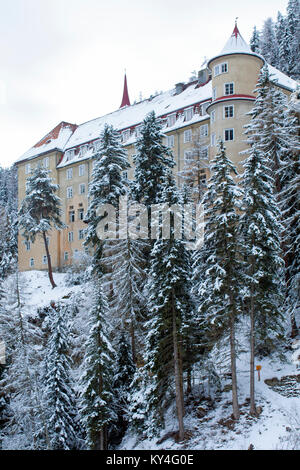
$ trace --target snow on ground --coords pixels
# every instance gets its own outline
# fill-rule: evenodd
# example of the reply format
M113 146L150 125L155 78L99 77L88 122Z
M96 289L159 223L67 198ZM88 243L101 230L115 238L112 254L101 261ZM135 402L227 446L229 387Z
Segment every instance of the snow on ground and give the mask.
M256 450L268 450L300 448L300 384L299 380L300 370L299 365L294 359L296 354L300 354L300 342L297 350L287 350L285 359L275 356L256 363L262 366L260 382L256 379L256 405L262 408L260 416L255 418L249 416L249 404L246 400L249 396L249 355L246 351L241 353L237 362L238 372L239 400L241 407L241 418L238 424L232 423L231 391L223 391L211 408L211 402L203 400L187 409L185 420L185 426L189 439L182 443L176 443L173 437L166 437L160 444L156 443L170 432L177 432L177 427L174 408L169 409L166 418L166 425L159 438L148 440L139 438L131 434L125 436L120 449L161 449L165 450L176 449L200 450L204 449L227 450L247 450L251 443ZM42 271L30 271L19 274L19 281L22 294L22 303L26 305L28 311L49 305L51 301L57 301L68 298L71 293L84 292L84 286L66 287L65 282L66 273L54 273L54 279L57 285L55 289L51 288L47 272ZM280 378L299 375L293 386L291 396L285 396L281 393L289 395L288 385L280 385ZM266 384L264 380L276 378L279 385L280 392Z
M27 271L19 274L19 279L22 289L20 289L22 294L22 300L27 308L36 308L49 306L51 301L58 301L69 296L69 294L80 290L80 286L67 287L65 284L66 273L53 273L54 280L57 285L57 287L52 290L47 271Z

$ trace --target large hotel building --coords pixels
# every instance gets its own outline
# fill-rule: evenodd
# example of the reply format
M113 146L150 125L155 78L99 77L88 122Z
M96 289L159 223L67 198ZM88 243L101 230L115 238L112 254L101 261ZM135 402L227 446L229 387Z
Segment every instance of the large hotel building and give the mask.
M94 158L100 142L99 138L105 124L111 125L118 131L131 166L127 178L133 178L132 158L143 120L149 112L154 111L158 119L162 122L166 145L172 150L176 165L175 170L179 185L185 175L196 175L191 169L196 152L202 163L194 184L203 184L208 176L209 162L214 156L217 149L216 144L219 138L224 139L228 155L238 164L242 159L240 152L246 149L244 127L249 121L248 113L252 107L255 99L254 92L260 70L265 63L264 58L252 51L236 27L222 51L208 61L206 68L198 72L198 76L185 83L179 83L169 91L158 94L135 104L130 105L125 75L124 92L120 109L114 112L79 125L62 122L16 161L18 170L18 195L20 204L26 193L26 181L32 170L39 164L52 171L51 175L59 186L58 194L62 201L63 220L68 227L61 231L52 230L49 234L49 249L54 270L59 270L70 264L75 253L83 250L84 232L86 226L83 221L88 205L88 188L92 173ZM43 240L38 239L32 244L19 235L19 269L22 271L34 269L41 270L47 268L47 260ZM296 89L296 82L273 67L269 65L271 79L288 96Z

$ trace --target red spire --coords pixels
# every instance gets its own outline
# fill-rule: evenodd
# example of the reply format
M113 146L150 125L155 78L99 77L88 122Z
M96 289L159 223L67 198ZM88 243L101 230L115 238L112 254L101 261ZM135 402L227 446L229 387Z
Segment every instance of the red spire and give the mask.
M122 102L120 108L127 106L130 106L130 101L128 92L127 83L127 79L126 74L125 72L124 82L124 86Z
M235 36L236 40L239 34L240 36L240 33L237 26L237 18L235 21L235 27L233 31L232 36Z

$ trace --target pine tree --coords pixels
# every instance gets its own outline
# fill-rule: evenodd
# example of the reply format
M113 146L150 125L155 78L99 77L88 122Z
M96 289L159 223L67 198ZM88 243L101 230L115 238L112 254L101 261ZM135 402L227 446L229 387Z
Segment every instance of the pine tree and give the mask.
M288 56L286 57L287 71L288 75L295 79L300 79L300 66L299 62L300 44L300 5L299 0L289 0L287 8L286 25L286 39L288 52Z
M277 68L279 64L279 48L276 37L275 32L275 27L272 19L268 18L264 23L262 31L260 37L260 51L261 55L265 58L267 62Z
M242 263L239 257L238 226L241 191L235 182L233 177L237 175L235 167L226 155L224 144L220 140L218 153L212 162L211 171L212 176L209 182L207 192L204 198L204 216L205 220L204 243L201 255L201 276L199 286L198 295L201 300L199 308L199 316L207 333L211 335L210 329L215 331L215 338L221 337L229 331L230 335L231 363L232 387L233 413L235 419L239 419L240 414L238 400L236 364L236 356L235 333L236 324L241 312L240 301L240 289L243 280L242 271Z
M157 204L161 202L162 192L162 182L167 169L175 166L170 150L162 143L163 140L162 127L156 118L155 113L151 112L145 119L141 131L141 135L137 142L137 152L134 158L135 169L133 186L132 191L132 196L135 201L142 203L149 207L153 204Z
M87 445L90 450L104 450L108 448L108 428L112 422L116 421L117 417L114 411L113 402L112 384L114 375L114 356L115 354L109 339L108 320L108 306L106 298L102 288L99 285L95 294L95 300L94 305L90 312L89 326L90 330L85 350L85 358L83 366L83 374L81 379L82 387L82 402L81 413L82 419L87 435Z
M60 218L61 214L60 207L60 199L55 193L59 186L53 183L48 171L41 167L37 167L29 177L27 183L26 195L22 202L19 212L19 226L25 239L34 242L39 234L43 238L48 264L48 273L52 288L57 287L53 279L51 259L47 241L47 234L53 228L59 230L65 227Z
M298 132L299 132L299 122L290 104L286 112L286 117L285 121L286 127L287 149L283 155L280 168L277 176L280 181L281 191L279 195L279 203L282 216L282 223L284 228L283 237L283 247L286 269L287 291L287 301L289 309L291 312L291 335L296 336L298 331L295 317L295 313L300 307L300 281L299 277L300 267L299 244L300 240L300 228L299 224L300 204L300 165L299 158L300 144Z
M77 417L77 411L75 401L75 394L72 386L71 369L71 363L69 355L68 332L68 320L66 317L66 310L59 305L52 303L50 313L49 324L50 322L50 334L48 339L46 365L45 399L47 406L47 422L49 442L51 450L70 450L78 448L77 434L78 430Z
M137 363L137 336L144 318L144 309L145 299L143 294L143 290L145 282L145 273L144 269L146 264L144 253L146 246L146 242L142 240L137 240L130 238L130 233L128 233L128 238L123 240L117 240L113 243L106 244L103 253L103 264L107 269L112 268L112 272L104 278L103 282L109 288L111 288L110 307L111 315L114 317L117 328L125 328L129 334L131 339L131 350L134 363Z
M129 420L128 411L130 400L130 396L129 392L135 372L136 368L132 357L131 350L124 331L122 331L119 337L116 359L116 371L113 382L114 407L117 418L116 422L112 424L112 430L110 434L110 441L114 440L116 444L120 443L129 425Z
M101 144L100 148L95 157L95 164L89 189L89 196L91 200L86 216L85 220L88 224L85 246L93 248L93 272L100 274L104 273L101 264L103 245L103 240L98 239L97 230L98 224L104 219L104 215L98 214L97 211L102 206L106 204L110 204L117 210L119 203L119 197L126 195L126 183L122 176L122 172L130 167L126 154L121 145L118 132L111 126L105 125L104 129L100 136Z
M167 240L157 239L151 252L151 257L148 288L149 292L148 308L149 320L146 326L148 331L146 343L145 368L150 374L152 381L152 390L149 402L147 403L148 411L148 416L152 416L150 427L158 429L163 423L163 410L166 403L166 398L174 386L175 391L177 415L179 427L179 440L184 439L184 427L183 366L183 346L184 342L183 335L191 307L189 276L189 264L188 259L183 241L174 238L174 234L171 229L171 237ZM171 206L178 203L178 197L174 181L170 171L164 179L162 194L162 199Z
M282 313L281 315L283 262L281 257L280 242L280 235L281 229L279 212L274 195L274 184L267 158L263 152L253 144L250 154L244 163L243 186L244 191L243 208L244 212L241 221L241 230L243 242L243 253L246 259L246 265L245 270L247 291L244 298L248 301L251 325L250 340L251 349L250 372L250 410L252 414L256 414L254 390L254 354L269 354L274 346L273 341L281 331Z
M250 46L252 51L256 53L260 53L260 36L259 32L256 27L255 25L254 27L252 36L250 40Z

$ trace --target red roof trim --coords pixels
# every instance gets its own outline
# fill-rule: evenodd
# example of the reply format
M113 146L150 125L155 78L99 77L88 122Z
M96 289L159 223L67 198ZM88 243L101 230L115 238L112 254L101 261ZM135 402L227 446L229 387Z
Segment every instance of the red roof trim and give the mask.
M233 95L225 95L221 97L217 98L213 101L212 100L212 104L219 101L230 99L246 98L247 99L255 100L255 96L251 95L241 94L235 94Z

